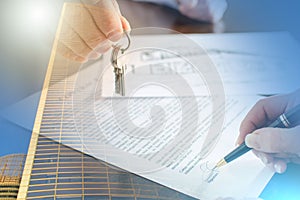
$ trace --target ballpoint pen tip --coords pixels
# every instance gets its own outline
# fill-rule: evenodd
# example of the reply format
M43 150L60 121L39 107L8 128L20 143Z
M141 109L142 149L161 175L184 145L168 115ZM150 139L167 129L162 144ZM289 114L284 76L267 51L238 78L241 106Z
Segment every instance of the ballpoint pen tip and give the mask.
M218 162L217 163L213 169L216 169L221 167L227 164L226 160L224 159L222 159Z

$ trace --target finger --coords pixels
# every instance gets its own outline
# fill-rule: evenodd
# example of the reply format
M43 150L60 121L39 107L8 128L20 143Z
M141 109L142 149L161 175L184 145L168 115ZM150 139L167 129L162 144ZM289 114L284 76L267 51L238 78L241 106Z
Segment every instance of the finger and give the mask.
M267 153L287 153L298 154L299 156L300 149L299 144L300 136L299 131L300 133L300 126L297 126L297 127L289 129L277 128L265 128L259 129L252 133L253 134L248 134L246 137L245 142L247 146L256 150Z
M244 140L247 134L248 134L261 127L265 126L267 122L272 121L274 120L284 112L288 103L288 96L286 95L282 95L280 96L276 96L263 99L257 102L248 113L245 118L242 122L240 128L240 133L237 140L237 144L241 144Z
M288 163L284 160L283 160L279 162L279 159L274 159L274 161L270 163L266 164L267 167L274 172L281 173L283 173L286 169L285 163Z
M106 52L112 47L111 43L107 40L103 42L102 42L95 47L94 50L96 52L100 54L102 54Z
M97 52L93 51L91 52L90 52L87 58L87 59L91 60L89 59L94 60L95 60L99 58L100 58L101 54Z
M254 150L253 149L253 153L266 165L268 165L268 164L273 162L274 158L273 159L272 155L261 152Z
M72 52L81 57L88 58L89 54L93 51L92 50L83 40L68 24L64 24L64 25L62 28L60 36L60 42L64 44L67 47L72 50Z
M121 22L120 17L120 13L119 9L115 7L114 3L111 1L102 0L97 3L97 8L93 7L88 7L91 14L98 28L99 28L106 38L114 42L118 41L122 36L123 31Z
M288 159L294 158L298 158L299 156L295 154L287 153L275 153L271 155L276 158L290 158Z
M106 36L98 29L97 25L92 16L89 9L100 9L96 6L84 5L79 5L75 4L77 5L73 5L72 9L68 9L68 10L65 15L64 20L70 27L81 39L85 44L87 46L92 50L99 47L103 42L104 46L107 41ZM100 20L106 20L104 19L106 18L102 19Z
M275 172L280 173L280 174L285 172L287 168L287 164L286 161L285 161L281 159L276 159L278 160L275 160L273 164L273 168Z
M112 0L112 3L115 9L120 16L121 16L121 12L118 4L116 0Z
M57 48L57 52L61 54L63 57L79 62L83 63L87 61L87 59L83 57L76 55L72 50L67 47L62 43L59 40Z
M129 23L125 17L121 16L121 20L122 26L125 31L130 31L131 29L131 27Z
M114 5L116 11L117 9L118 14L119 14L123 30L128 31L132 30L131 29L130 23L129 23L127 19L123 16L122 15L120 11L120 9L118 3L114 0L112 2Z

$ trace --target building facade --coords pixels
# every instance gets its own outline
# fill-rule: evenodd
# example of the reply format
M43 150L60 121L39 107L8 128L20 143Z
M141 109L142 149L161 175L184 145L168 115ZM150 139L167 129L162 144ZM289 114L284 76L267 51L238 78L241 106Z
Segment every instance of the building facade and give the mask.
M9 155L1 157L0 158L0 199L3 200L10 200L17 199L17 196L23 170L26 155L24 154L11 154L13 155Z
M34 157L33 165L30 173L28 185L22 185L22 190L20 190L18 199L37 199L52 200L56 199L81 200L101 200L103 199L108 200L112 199L119 200L136 200L165 199L173 200L180 199L187 200L192 198L173 190L133 174L117 168L97 159L66 146L58 143L43 136L39 136Z

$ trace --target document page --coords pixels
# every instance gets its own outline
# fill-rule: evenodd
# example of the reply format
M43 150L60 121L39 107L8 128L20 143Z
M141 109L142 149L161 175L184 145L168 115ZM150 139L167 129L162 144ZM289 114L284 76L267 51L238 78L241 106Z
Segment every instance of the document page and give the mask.
M254 34L253 39L243 41L241 33L235 41L235 37L231 35L225 36L226 40L214 40L219 37L192 35L190 37L199 44L206 47L204 51L189 43L185 43L179 36L173 35L145 36L138 36L133 39L133 50L124 56L120 56L119 65L126 64L126 74L125 79L126 97L115 98L113 85L114 75L109 67L104 73L101 94L103 98L96 103L96 113L100 129L109 130L114 134L106 141L125 153L123 163L118 155L116 159L108 157L109 162L150 179L198 198L208 199L220 196L251 197L258 196L273 174L250 152L216 172L212 172L215 163L227 153L235 148L234 144L238 133L240 123L248 111L261 96L267 96L289 91L285 81L297 82L293 65L290 59L286 58L285 50L270 45L270 34ZM196 118L193 114L198 115L199 122L194 135L185 130L183 135L179 135L183 108L179 106L184 105L190 114L186 120L191 121ZM212 109L212 105L210 89L215 84L223 84L226 98L224 105L218 105L221 109ZM222 113L225 109L225 118L221 132L216 134L209 132L210 124L223 119L212 119L213 112ZM192 104L185 82L196 96L197 106ZM155 123L155 118L151 118L152 107L158 109L160 118ZM155 133L155 127L162 126L159 122L166 120L162 130ZM284 40L288 38L286 34L280 33L274 36ZM138 128L127 127L129 121L135 124ZM173 147L164 152L164 148L169 145ZM114 107L126 103L116 111ZM122 121L115 117L120 114L120 119L130 119ZM160 84L145 84L152 81ZM195 69L194 65L198 65L200 70ZM212 76L217 70L218 76ZM194 113L190 111L194 109L198 111ZM127 130L129 135L123 134ZM163 48L151 48L159 46ZM176 137L181 137L178 141ZM180 94L176 93L179 89Z
M114 165L199 199L213 199L219 197L257 197L274 174L268 169L250 152L221 168L213 171L214 164L235 147L235 140L238 136L240 123L250 108L263 96L287 92L286 82L287 81L296 86L300 84L289 59L283 58L279 55L271 55L269 50L260 48L270 36L266 34L230 34L226 35L199 35L181 36L175 35L133 36L131 48L119 56L118 65L126 65L125 80L125 97L114 94L115 77L111 63L111 52L106 53L98 62L85 64L77 73L67 78L69 82L68 91L57 95L57 99L49 99L50 103L64 101L64 117L60 119L61 128L60 137L54 140ZM2 116L30 130L33 123L24 121L25 116L19 112L25 107L29 108L35 94L11 108L0 112ZM282 40L288 37L272 33L272 37L277 37ZM252 40L251 45L241 43L241 39ZM47 136L49 130L40 130L39 134ZM52 85L48 89L55 88L65 80ZM72 141L65 139L72 136ZM257 45L252 41L258 41Z
M89 152L93 155L112 164L192 196L202 199L212 199L220 196L251 197L258 196L273 174L250 152L237 160L220 169L213 170L214 166L219 159L223 157L226 153L235 148L234 144L239 130L239 124L252 104L258 99L250 96L248 97L226 99L226 118L222 132L209 139L206 143L204 141L208 138L209 128L212 121L210 99L207 97L197 97L197 103L202 105L199 115L199 125L194 133L186 132L180 134L181 109L177 99L171 98L151 97L131 99L131 104L128 112L133 122L139 127L145 127L149 123L153 123L157 128L160 124L155 124L149 116L151 111L151 107L160 106L164 108L165 116L167 120L163 127L164 128L155 134L156 128L147 128L148 131L141 132L139 128L134 129L127 132L128 122L115 120L113 110L111 106L113 100L115 104L120 104L127 99L104 99L96 103L96 114L98 121L98 126L102 133L106 133L104 137L98 132L92 134L91 130L86 131L82 130L85 135L85 140L89 141L89 138L94 138L101 147L93 148L86 146ZM127 111L120 106L118 113L119 117L127 119ZM183 98L182 102L188 104L189 98ZM259 184L263 186L253 189L252 185ZM190 116L190 120L194 120L195 116Z
M175 74L179 73L181 77L184 77L193 90L196 95L207 95L207 83L204 76L209 76L212 82L217 78L209 75L216 73L215 68L221 79L221 82L216 80L215 84L222 84L225 90L225 95L258 95L256 94L268 95L277 94L291 91L299 81L297 75L298 74L296 64L300 61L297 54L299 48L288 34L279 32L280 33L254 33L213 35L209 34L193 35L186 35L188 42L180 36L170 35L135 36L132 42L132 46L133 50L129 52L124 56L120 55L120 64L125 63L127 67L126 74L126 89L130 90L138 80L137 79L147 80L154 76L160 79L165 79L172 83L177 88L183 88L182 84L176 78ZM104 96L112 96L114 84L104 84L102 94ZM107 68L105 83L110 82L114 83L114 77L110 66L106 66ZM278 46L272 42L277 40L286 41L286 47ZM194 68L195 64L199 69Z
M220 169L213 170L215 163L235 147L235 141L237 137L240 123L248 111L260 97L256 95L230 95L225 97L225 104L220 104L213 108L212 97L204 95L192 96L174 96L166 88L155 85L147 87L141 87L134 97L107 96L103 98L100 93L91 97L75 92L73 96L74 109L77 130L82 143L84 144L83 151L109 163L184 193L200 199L213 199L221 196L248 197L257 197L274 173L266 168L263 163L250 152ZM94 65L81 72L85 78L87 74L92 74L93 69L98 70L100 66ZM87 85L83 78L78 86ZM220 129L210 127L221 123ZM210 130L217 130L220 132L214 132ZM85 93L90 89L85 88Z
M91 116L80 120L81 126L79 130L86 152L102 160L197 198L204 199L213 199L221 196L248 197L257 197L274 173L268 169L250 152L235 161L220 169L214 170L214 166L218 160L235 148L235 140L238 134L239 126L247 111L262 97L258 95L267 91L271 94L276 93L273 86L266 84L266 80L275 82L276 76L268 76L267 72L278 67L273 59L251 55L228 55L228 61L224 55L213 55L217 58L211 60L208 53L191 45L187 45L176 36L167 36L139 36L134 39L133 50L127 54L121 55L118 64L126 64L125 86L126 90L125 98L114 94L114 75L109 56L104 57L101 67L102 71L96 87L91 89L95 94L92 98L78 94L74 96L77 102L82 102L82 106L75 104L75 108L84 108L83 111L78 110L78 116ZM261 73L258 77L252 70L248 73L240 74L243 70L237 67L238 64L251 63L253 67L259 67L261 62L265 63L262 67L266 73ZM85 77L91 77L100 67L96 65L83 70L77 80L78 87L86 84ZM153 41L157 41L166 48L153 48ZM230 70L224 70L227 64L234 67ZM219 85L223 86L224 91L213 90L223 88ZM223 64L215 65L220 60ZM194 68L195 63L200 69ZM170 41L177 41L176 45ZM217 71L219 76L214 76Z

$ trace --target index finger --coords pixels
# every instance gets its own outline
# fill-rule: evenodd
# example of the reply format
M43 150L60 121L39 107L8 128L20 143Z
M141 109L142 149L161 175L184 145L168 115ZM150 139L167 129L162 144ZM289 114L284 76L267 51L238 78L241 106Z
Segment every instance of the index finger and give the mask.
M122 36L123 31L120 12L118 7L116 5L118 4L113 0L108 1L106 0L101 0L97 2L96 7L87 7L91 14L94 20L94 21L99 29L106 37L108 39L114 42L118 41Z
M237 140L237 144L241 144L244 140L247 134L251 133L255 130L261 128L265 126L272 121L273 121L283 113L284 113L287 107L288 103L288 95L279 95L277 96L269 97L261 100L256 103L248 113L242 122L240 128L240 133Z

